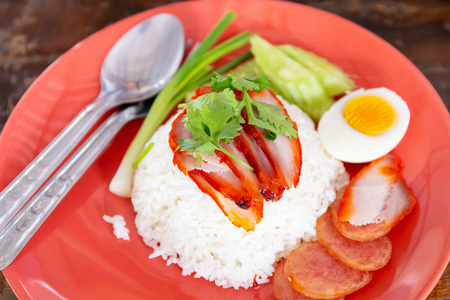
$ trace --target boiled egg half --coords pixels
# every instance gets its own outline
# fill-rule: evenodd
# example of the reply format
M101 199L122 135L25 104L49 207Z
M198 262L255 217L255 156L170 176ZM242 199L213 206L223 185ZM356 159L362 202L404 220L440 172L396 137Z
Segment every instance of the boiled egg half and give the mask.
M318 132L320 140L327 152L336 158L346 162L357 163L368 162L383 156L397 146L405 134L409 124L410 116L410 112L406 103L401 97L394 92L386 88L360 89L348 93L334 104L322 117L318 125Z

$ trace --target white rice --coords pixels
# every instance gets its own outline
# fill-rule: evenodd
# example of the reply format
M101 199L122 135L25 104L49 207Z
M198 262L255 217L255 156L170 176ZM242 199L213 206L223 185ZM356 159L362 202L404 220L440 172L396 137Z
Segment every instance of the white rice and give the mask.
M275 262L287 255L302 242L314 239L316 219L325 212L328 206L335 198L335 191L348 182L348 176L341 162L330 157L321 146L312 121L296 106L284 103L291 117L297 122L303 154L303 162L299 187L287 190L278 202L265 202L263 218L254 231L247 232L243 229L234 226L222 212L212 198L200 191L194 182L182 173L172 162L173 155L168 143L168 136L173 118L165 125L161 126L151 139L155 146L139 165L136 172L132 197L134 208L137 213L136 226L145 243L155 250L149 258L162 257L168 264L177 263L182 269L182 275L191 275L204 278L226 288L248 288L253 286L256 274L256 282L260 284L268 282L274 270Z
M115 215L112 217L104 214L103 219L104 221L113 225L113 232L117 239L123 239L129 241L130 241L129 234L129 230L126 226L126 223L122 215Z

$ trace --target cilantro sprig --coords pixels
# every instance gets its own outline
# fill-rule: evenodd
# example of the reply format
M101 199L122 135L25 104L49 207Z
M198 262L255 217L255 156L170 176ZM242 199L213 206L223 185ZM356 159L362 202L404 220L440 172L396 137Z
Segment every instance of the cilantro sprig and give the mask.
M199 153L205 153L214 157L214 151L218 150L222 152L243 164L248 168L252 169L249 165L227 151L220 145L220 141L229 142L229 140L239 135L239 131L243 127L240 125L241 117L237 117L239 103L236 99L232 90L226 89L223 92L206 94L185 105L179 105L188 108L184 118L185 126L191 133L194 139L187 139L178 141L179 147L183 152L189 150L195 152L201 164L204 161Z
M229 74L225 78L216 73L216 76L211 79L213 84L212 85L212 91L216 92L217 91L222 91L228 88L232 90L236 89L240 91L259 91L265 89L270 83L267 77L258 75L252 75L252 73L249 69L244 77L239 77Z
M212 79L212 92L202 95L186 104L179 105L179 107L187 107L186 114L184 118L185 128L191 132L193 139L182 139L178 141L178 148L182 151L194 151L201 164L203 161L200 152L213 156L215 150L219 150L228 156L236 160L251 170L253 170L251 166L227 151L221 146L221 142L229 143L232 138L240 135L241 125L245 121L241 114L243 109L246 108L248 123L261 128L265 137L270 140L275 140L279 134L284 134L289 138L298 138L297 131L286 115L280 112L284 107L255 101L249 96L248 91L259 91L265 89L270 81L266 77L249 74L242 78L228 74L226 78L217 74ZM243 92L242 100L237 100L233 89Z

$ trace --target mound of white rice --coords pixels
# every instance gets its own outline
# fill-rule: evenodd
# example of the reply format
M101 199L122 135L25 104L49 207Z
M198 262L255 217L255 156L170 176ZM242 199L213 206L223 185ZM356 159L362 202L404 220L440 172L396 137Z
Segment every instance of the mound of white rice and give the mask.
M136 222L138 232L143 238L145 243L155 250L149 258L161 256L168 264L175 263L181 267L183 276L192 274L196 277L202 277L223 287L246 288L253 286L256 274L256 282L260 284L268 282L274 270L274 263L281 258L286 256L303 241L314 239L316 219L323 213L335 198L335 191L349 180L342 163L330 157L321 146L312 121L295 105L285 104L291 118L297 122L303 154L303 163L299 187L287 190L278 202L265 202L264 216L254 231L248 232L233 225L218 207L212 198L200 191L196 184L181 172L172 162L173 155L168 143L168 135L171 129L171 121L160 127L150 141L155 143L153 148L137 168L132 195L132 202L137 213Z

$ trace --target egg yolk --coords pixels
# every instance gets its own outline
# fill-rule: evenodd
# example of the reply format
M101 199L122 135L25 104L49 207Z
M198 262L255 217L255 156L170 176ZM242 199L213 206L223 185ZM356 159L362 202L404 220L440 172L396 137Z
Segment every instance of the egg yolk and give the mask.
M383 97L376 95L359 95L348 101L344 108L343 113L344 118L351 127L360 132L367 135L374 136L380 135L396 125L398 117L395 107Z

